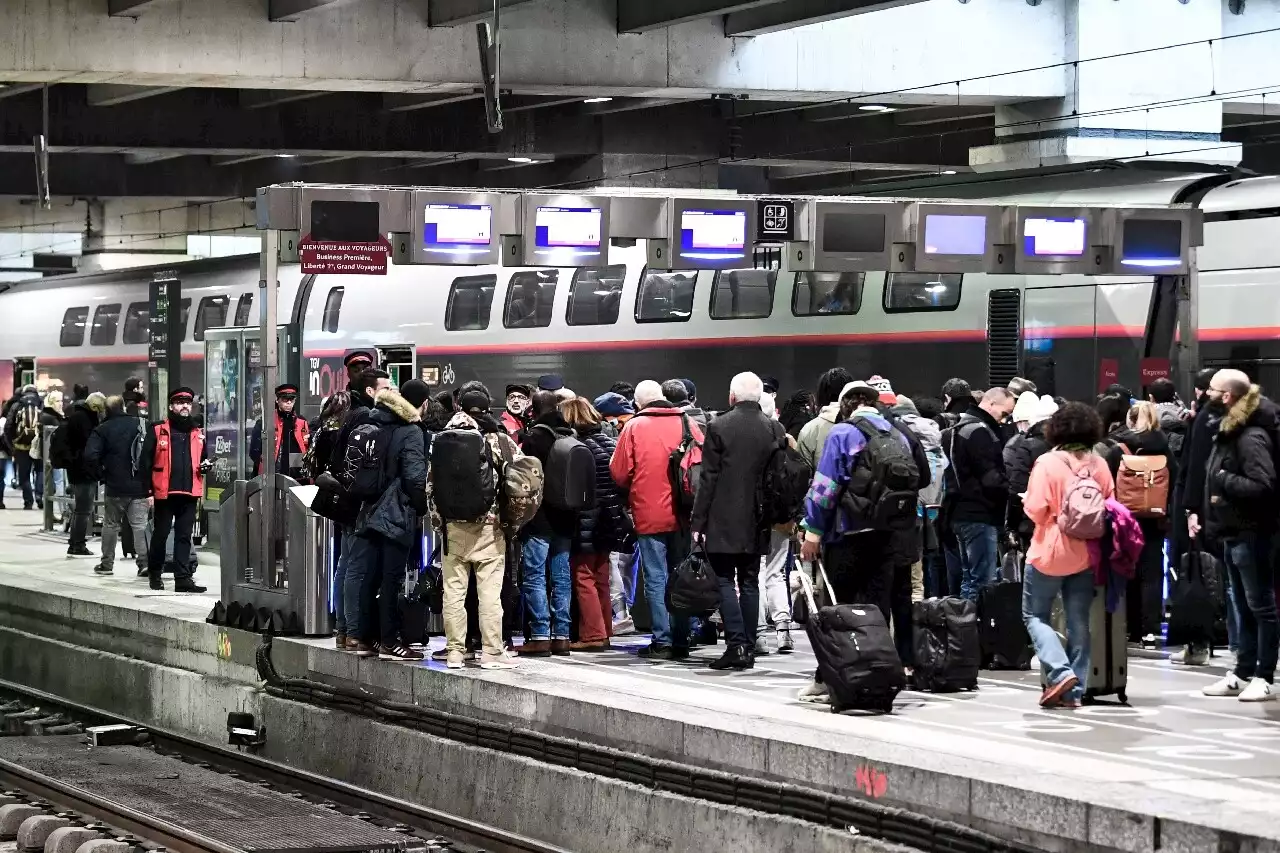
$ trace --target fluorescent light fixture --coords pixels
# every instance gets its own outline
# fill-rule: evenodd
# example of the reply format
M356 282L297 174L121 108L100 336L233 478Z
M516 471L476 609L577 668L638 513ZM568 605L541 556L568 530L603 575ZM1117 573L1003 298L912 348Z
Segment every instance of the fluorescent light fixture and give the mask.
M870 104L859 105L859 110L870 112L893 112L895 108L884 105Z
M275 155L278 158L294 158L299 155L288 153L279 153Z
M614 99L609 96L600 96L598 97L592 97L584 99L583 103L588 104L594 104L610 102Z
M942 170L941 174L946 175L953 175L957 174L957 171L953 169Z
M533 158L520 156L507 157L508 162L519 164L530 164L535 162Z
M1126 266L1131 266L1149 268L1156 268L1174 266L1179 266L1182 262L1181 258L1124 258L1121 263Z

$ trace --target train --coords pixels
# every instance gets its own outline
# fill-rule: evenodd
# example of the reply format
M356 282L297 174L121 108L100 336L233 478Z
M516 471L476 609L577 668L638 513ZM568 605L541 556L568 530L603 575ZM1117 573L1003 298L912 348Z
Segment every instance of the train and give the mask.
M1114 277L883 273L787 273L762 269L685 272L646 269L642 245L612 248L604 268L547 268L391 266L386 276L303 275L297 265L281 267L278 316L298 341L282 371L300 384L303 412L316 415L325 397L344 385L343 356L354 350L372 351L398 382L415 376L444 391L480 379L500 398L506 383L534 383L541 374L559 374L573 391L593 398L619 380L690 378L703 405L725 406L731 376L746 369L778 379L781 396L815 386L822 371L839 364L859 376L884 375L900 394L937 396L947 378L964 377L976 388L1022 372L1062 397L1086 399L1097 392L1099 365L1113 365L1119 382L1136 388L1154 277ZM1026 196L1033 203L1194 202L1205 211L1204 245L1199 249L1199 344L1204 363L1242 366L1266 386L1278 387L1280 356L1280 178L1256 177L1202 182L1191 177L1127 187ZM79 384L117 394L130 376L146 376L149 338L148 290L157 267L0 284L0 398L28 381L43 387ZM165 266L181 281L181 381L203 389L208 330L257 325L260 309L258 256L252 255Z

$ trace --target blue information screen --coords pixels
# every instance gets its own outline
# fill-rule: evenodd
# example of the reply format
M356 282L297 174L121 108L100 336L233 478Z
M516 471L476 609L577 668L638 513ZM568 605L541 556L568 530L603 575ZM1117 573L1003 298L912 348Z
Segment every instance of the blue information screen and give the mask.
M585 249L599 249L602 242L602 208L538 207L535 216L535 247L547 249L562 248Z
M426 205L424 216L424 245L430 248L446 248L458 246L471 247L487 247L491 244L492 228L492 209L490 205L433 204Z
M687 209L681 212L681 256L714 260L746 256L747 216L746 211L737 211L706 209Z

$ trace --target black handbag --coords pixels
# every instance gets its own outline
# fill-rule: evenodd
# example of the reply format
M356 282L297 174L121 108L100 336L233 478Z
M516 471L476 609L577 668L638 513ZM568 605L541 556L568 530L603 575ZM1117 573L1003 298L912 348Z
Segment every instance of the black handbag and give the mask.
M1189 550L1182 555L1177 577L1170 595L1170 611L1166 641L1169 645L1192 644L1209 644L1213 639L1215 619L1219 606L1216 594L1218 567L1215 557L1201 549L1198 542L1193 539Z
M720 604L720 588L719 581L708 560L704 550L698 546L676 568L667 587L666 598L667 607L673 613L692 616L705 614L718 608Z

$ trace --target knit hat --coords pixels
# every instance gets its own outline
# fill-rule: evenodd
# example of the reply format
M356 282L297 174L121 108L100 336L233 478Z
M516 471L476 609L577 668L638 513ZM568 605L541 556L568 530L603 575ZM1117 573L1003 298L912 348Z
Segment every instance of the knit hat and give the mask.
M472 390L460 395L458 402L458 409L474 417L490 415L491 400L486 394L478 390Z
M1049 395L1042 395L1039 401L1035 416L1031 422L1034 423L1049 419L1058 411L1059 406L1053 397Z
M919 411L913 401L904 395L900 394L896 396L896 402L891 409L893 413L899 416L910 415L919 415Z
M626 397L614 392L608 392L599 396L593 401L593 405L601 415L608 417L614 417L630 415L634 414L634 408L631 402Z
M416 409L420 409L426 402L430 396L430 388L426 383L419 379L413 379L406 382L401 386L400 391L401 396L411 405Z
M874 375L868 380L868 384L877 390L880 402L886 405L892 406L897 403L897 396L894 392L892 387L890 381L878 375Z
M762 376L762 382L763 390L767 393L776 395L780 387L780 383L775 377L769 376Z
M695 400L697 391L695 383L691 379L685 378L678 380L684 385L690 400Z

